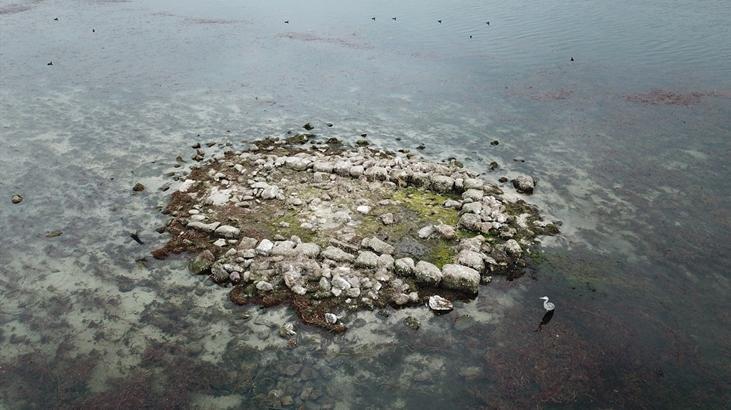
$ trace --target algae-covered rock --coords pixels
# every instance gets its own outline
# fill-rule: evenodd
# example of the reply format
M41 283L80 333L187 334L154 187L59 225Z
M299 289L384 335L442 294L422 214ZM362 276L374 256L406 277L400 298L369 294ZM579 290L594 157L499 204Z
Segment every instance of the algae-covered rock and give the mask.
M197 274L203 274L208 272L216 259L213 253L208 250L204 250L195 257L189 264L189 268L192 273Z
M513 185L519 193L532 194L534 190L535 186L535 181L533 177L529 176L521 175L512 180Z

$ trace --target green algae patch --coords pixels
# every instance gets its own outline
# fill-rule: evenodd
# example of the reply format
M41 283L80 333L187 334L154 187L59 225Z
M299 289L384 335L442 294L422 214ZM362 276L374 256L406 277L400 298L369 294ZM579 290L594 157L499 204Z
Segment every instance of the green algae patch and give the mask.
M439 221L448 225L456 225L459 218L458 212L453 209L443 207L444 202L454 198L420 188L408 187L397 190L393 195L392 199L400 203L401 205L417 214L421 219L430 221L434 223Z
M454 259L456 255L456 250L454 245L444 240L436 240L437 242L432 246L431 250L425 259L440 268L442 268L445 264L454 263Z

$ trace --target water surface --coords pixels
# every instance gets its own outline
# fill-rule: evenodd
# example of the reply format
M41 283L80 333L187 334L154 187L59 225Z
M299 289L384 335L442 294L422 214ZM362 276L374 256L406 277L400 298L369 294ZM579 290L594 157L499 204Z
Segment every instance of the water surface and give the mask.
M731 283L731 182L728 162L731 150L731 7L726 1L432 1L205 1L18 1L0 1L0 219L3 235L0 251L0 407L285 407L290 406L351 408L412 407L723 408L731 401L731 321L725 312ZM153 230L165 221L159 210L167 198L160 188L188 166L176 167L175 156L190 157L195 142L238 143L299 129L306 121L316 125L318 134L351 140L365 132L373 143L390 148L427 146L422 155L435 161L454 156L493 179L525 173L538 177L538 190L529 200L563 223L561 236L544 242L544 255L526 275L511 282L497 277L473 302L459 303L454 312L437 317L422 308L389 311L389 316L366 312L345 316L350 331L340 337L299 325L297 348L276 336L278 325L295 319L290 309L237 308L227 301L226 291L186 272L184 257L156 262L148 253L166 240ZM548 294L558 307L553 319L537 333L543 313L538 297ZM422 328L415 332L402 323L407 315L420 319ZM148 187L144 194L132 195L131 188L138 180ZM26 199L18 206L8 200L16 191ZM128 238L139 230L144 246ZM62 230L61 237L45 237L51 230ZM489 174L493 159L502 167Z

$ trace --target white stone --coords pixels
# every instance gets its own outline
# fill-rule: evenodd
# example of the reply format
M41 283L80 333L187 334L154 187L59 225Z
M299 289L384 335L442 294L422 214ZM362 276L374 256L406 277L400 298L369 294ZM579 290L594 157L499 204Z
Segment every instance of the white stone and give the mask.
M217 240L212 244L215 246L219 247L223 247L227 245L227 241L225 239L221 238Z
M180 186L178 189L179 192L187 192L195 183L195 181L191 179L186 179Z
M428 225L423 227L417 232L417 234L420 239L426 239L433 235L434 231L434 226L432 225Z
M255 250L258 254L266 256L269 255L269 254L274 246L273 242L267 239L263 239L258 245Z
M331 313L325 313L325 319L326 323L331 324L336 324L339 318L335 314Z
M438 311L450 311L454 308L452 302L438 295L434 295L429 297L428 304L431 310Z
M256 288L261 291L269 291L273 290L273 286L271 283L264 281L258 281L256 284Z
M365 205L361 205L356 208L356 211L362 214L366 215L370 212L371 208L370 206Z

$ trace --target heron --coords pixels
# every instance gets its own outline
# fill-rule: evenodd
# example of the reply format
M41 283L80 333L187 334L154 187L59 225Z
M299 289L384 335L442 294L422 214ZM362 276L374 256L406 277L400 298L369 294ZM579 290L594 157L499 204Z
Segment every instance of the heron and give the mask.
M555 307L554 303L550 302L549 303L549 298L546 296L542 296L544 297L538 298L544 300L543 306L546 311L552 311L556 308Z

